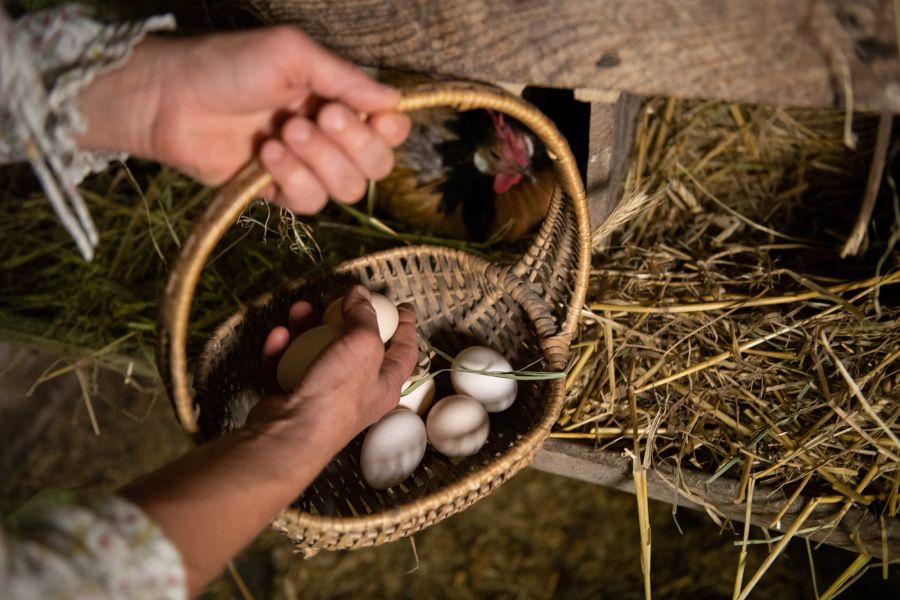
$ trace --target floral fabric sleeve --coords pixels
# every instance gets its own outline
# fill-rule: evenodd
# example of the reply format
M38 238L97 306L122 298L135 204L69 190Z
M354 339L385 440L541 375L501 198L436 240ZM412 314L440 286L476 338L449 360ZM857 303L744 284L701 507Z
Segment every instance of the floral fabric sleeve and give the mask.
M27 160L31 163L62 223L73 237L82 255L89 261L98 240L97 231L76 187L87 174L104 169L110 160L123 159L124 155L97 154L78 150L73 135L84 130L85 123L76 103L78 92L100 72L123 64L129 57L132 49L148 32L175 28L174 18L170 15L154 17L142 22L119 24L102 24L89 18L84 7L68 5L52 10L29 14L13 23L0 6L0 163Z
M135 505L119 497L112 496L58 507L42 512L23 523L13 532L0 529L0 596L25 600L34 599L84 600L106 598L165 600L185 599L187 595L186 575L180 555L158 527Z

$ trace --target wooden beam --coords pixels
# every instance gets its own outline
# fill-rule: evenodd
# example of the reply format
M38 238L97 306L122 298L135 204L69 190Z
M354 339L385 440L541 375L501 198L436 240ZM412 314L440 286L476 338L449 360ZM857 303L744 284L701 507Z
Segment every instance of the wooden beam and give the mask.
M890 0L680 0L674 3L651 0L448 0L438 3L421 0L250 0L257 12L271 22L295 22L316 39L354 61L368 65L401 68L460 77L552 87L617 90L645 96L657 95L803 106L836 106L850 100L856 110L900 112L900 73L893 4Z
M631 459L614 453L597 451L591 445L550 438L537 453L531 467L543 471L574 478L634 494ZM722 477L707 485L708 475L686 468L681 471L681 487L700 502L688 499L684 493L676 493L676 475L672 468L662 465L648 472L648 494L652 499L695 510L704 510L702 502L710 505L733 521L744 522L745 504L736 502L738 482ZM882 557L882 535L878 518L865 509L851 508L835 529L825 527L840 509L840 505L828 505L817 508L800 530L817 527L823 528L805 535L811 539L858 553L861 546L873 556ZM788 498L782 491L757 487L754 496L751 524L766 528L782 509ZM889 519L885 522L889 557L897 557L900 550L900 519ZM805 505L807 500L802 497L797 499L781 519L779 531L786 531Z
M641 104L641 99L629 94L617 94L616 98L602 98L592 101L593 95L586 95L582 90L576 90L575 98L590 101L589 146L586 173L586 190L588 195L591 223L594 228L611 212L621 195L634 140L636 118Z

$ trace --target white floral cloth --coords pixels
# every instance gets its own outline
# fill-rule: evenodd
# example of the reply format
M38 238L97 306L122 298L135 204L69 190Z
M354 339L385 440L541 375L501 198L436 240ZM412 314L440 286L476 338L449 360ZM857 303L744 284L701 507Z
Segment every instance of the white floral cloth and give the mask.
M0 4L0 163L27 160L31 163L62 223L70 233L85 259L90 260L98 240L97 231L76 187L87 174L104 169L110 160L123 159L124 155L105 155L78 150L73 135L85 130L85 122L76 104L77 95L99 72L119 66L128 60L132 49L148 32L175 28L174 18L170 15L154 17L142 22L110 25L100 23L89 18L84 7L69 4L53 10L31 13L12 23Z
M28 518L13 531L0 529L0 597L21 600L42 599L53 600L136 599L159 600L180 600L187 597L186 575L180 555L158 527L136 506L123 498L109 496L69 504L42 511Z

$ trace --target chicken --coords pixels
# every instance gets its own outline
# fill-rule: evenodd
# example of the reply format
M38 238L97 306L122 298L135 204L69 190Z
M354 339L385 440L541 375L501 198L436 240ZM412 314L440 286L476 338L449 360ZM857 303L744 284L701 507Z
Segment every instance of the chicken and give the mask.
M510 242L521 238L546 216L554 185L554 177L551 162L541 142L518 121L499 113L483 110L459 112L445 107L412 112L412 128L409 138L395 153L396 166L392 174L376 185L376 207L394 220L415 228L443 236L480 241L496 237ZM379 73L379 79L400 87L431 80L419 76Z

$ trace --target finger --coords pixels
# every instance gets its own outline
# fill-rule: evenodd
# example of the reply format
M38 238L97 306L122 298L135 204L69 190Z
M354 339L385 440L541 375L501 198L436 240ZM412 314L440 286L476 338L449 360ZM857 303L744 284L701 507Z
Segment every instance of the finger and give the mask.
M263 165L271 174L281 193L277 196L284 199L284 206L296 213L303 214L313 214L322 210L328 202L327 194L322 184L307 166L300 161L284 144L277 140L267 140L261 149L261 157Z
M380 339L376 315L374 308L371 303L371 295L368 289L361 285L354 285L348 290L343 299L341 307L345 332L349 333L353 330L362 330L374 333Z
M291 337L288 329L282 326L276 326L269 333L264 342L261 357L261 374L263 386L267 394L275 393L280 391L276 378L277 365L282 354L288 345Z
M288 315L289 328L291 340L304 331L312 327L316 324L315 312L311 304L305 301L297 301L290 307Z
M380 136L375 133L374 129L359 119L359 116L340 103L332 102L323 107L317 118L320 130L350 158L367 179L381 179L388 175L393 167L394 158L392 150Z
M369 117L368 123L383 140L392 148L396 147L403 143L409 135L411 128L411 119L405 114L394 112L386 112L373 115Z
M398 328L390 340L383 360L380 377L390 395L399 390L405 381L411 376L416 364L418 356L418 345L416 329L416 317L414 308L409 304L404 304L398 307L399 317Z
M283 129L283 138L294 155L311 170L330 196L336 200L345 203L357 202L363 195L367 188L365 176L337 145L331 141L310 121L301 117L294 117L287 122Z

